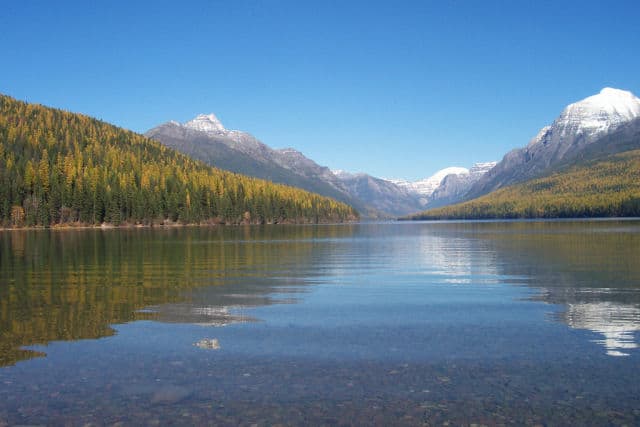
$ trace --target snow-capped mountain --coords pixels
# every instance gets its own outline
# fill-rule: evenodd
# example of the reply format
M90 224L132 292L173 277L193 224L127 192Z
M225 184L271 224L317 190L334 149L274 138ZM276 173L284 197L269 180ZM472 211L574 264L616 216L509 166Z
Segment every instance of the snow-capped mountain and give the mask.
M600 93L589 97L566 107L552 125L544 127L530 142L526 148L533 155L543 152L552 151L548 157L550 163L561 159L571 150L587 145L602 136L640 116L640 99L634 96L631 92L609 88L603 88Z
M437 196L438 192L442 192L442 184L448 182L450 186L455 182L458 189L456 194L460 191L466 192L470 187L474 183L485 173L494 166L497 162L488 162L484 163L476 163L469 169L462 167L448 167L440 170L429 177L421 180L412 182L404 180L392 179L390 181L417 197L422 207L429 205L436 194L436 198L443 198L443 195ZM448 193L452 190L444 190Z
M552 168L583 156L607 136L622 131L629 126L636 127L640 126L640 99L630 92L611 88L604 88L599 93L567 106L551 125L543 127L527 146L507 153L501 161L472 187L466 198L473 198L504 186L540 176Z
M631 120L640 116L640 99L628 91L611 88L604 88L597 94L570 105L563 111L552 127L560 128L564 135L584 133L591 137L595 137Z
M446 176L452 174L468 174L469 170L463 167L448 167L438 171L429 177L421 180L412 182L399 179L390 179L390 181L401 187L426 199L432 194Z
M432 193L428 200L427 207L429 208L442 206L459 202L463 199L472 186L497 164L497 162L483 162L474 164L466 173L450 174L444 177L439 185Z

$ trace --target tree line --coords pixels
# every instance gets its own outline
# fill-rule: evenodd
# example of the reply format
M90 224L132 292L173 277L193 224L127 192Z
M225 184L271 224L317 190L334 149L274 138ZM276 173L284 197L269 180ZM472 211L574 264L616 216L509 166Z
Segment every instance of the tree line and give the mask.
M346 204L302 190L220 170L191 159L143 136L87 116L18 101L0 94L0 227L47 226L62 224L141 224L150 225L170 222L189 223L300 223L339 222L357 218L357 212Z

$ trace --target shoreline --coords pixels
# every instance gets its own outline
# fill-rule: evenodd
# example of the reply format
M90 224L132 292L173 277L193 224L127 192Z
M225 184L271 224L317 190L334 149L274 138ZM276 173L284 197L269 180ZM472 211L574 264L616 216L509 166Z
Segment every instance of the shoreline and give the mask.
M197 227L232 227L296 225L300 226L319 225L336 225L378 222L385 223L393 222L400 223L462 223L467 222L471 223L524 222L568 222L575 221L580 222L629 221L639 221L640 217L571 217L549 218L516 218L450 219L408 219L400 218L393 220L374 221L366 220L347 220L340 222L289 222L267 223L194 223L137 224L115 225L111 224L89 225L62 225L58 224L48 227L40 226L18 227L0 227L0 232L23 231L42 231L46 230L57 231L102 230L161 229L167 229Z
M230 227L251 226L282 225L315 225L338 224L351 224L359 222L359 220L346 220L341 222L322 221L316 222L290 222L286 221L280 222L253 223L249 222L230 223L218 222L190 223L185 224L176 222L166 223L142 224L127 224L117 225L106 223L97 225L81 224L57 224L49 226L0 227L0 232L7 231L39 231L50 230L54 231L89 230L146 229L159 228L164 229L194 227Z

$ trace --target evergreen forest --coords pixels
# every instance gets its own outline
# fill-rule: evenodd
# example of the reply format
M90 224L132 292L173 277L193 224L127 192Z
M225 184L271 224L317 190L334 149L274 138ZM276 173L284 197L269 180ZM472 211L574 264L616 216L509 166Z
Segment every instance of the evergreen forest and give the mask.
M358 214L353 208L343 203L302 190L213 168L179 153L141 135L87 116L19 101L0 94L0 227L75 225L148 225L174 223L190 224L291 223L339 222L357 219Z

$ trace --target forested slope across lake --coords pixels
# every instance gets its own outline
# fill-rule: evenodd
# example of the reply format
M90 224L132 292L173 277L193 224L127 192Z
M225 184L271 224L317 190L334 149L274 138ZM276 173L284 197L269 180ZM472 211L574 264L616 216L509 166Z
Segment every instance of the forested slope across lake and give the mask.
M430 210L414 215L409 219L484 219L590 217L640 217L640 150L632 150L607 156L570 166L544 177L509 186L467 202Z
M189 158L143 136L87 116L18 101L0 94L0 227L113 224L218 223L300 223L339 222L357 218L358 213L346 204L299 189L219 170Z

